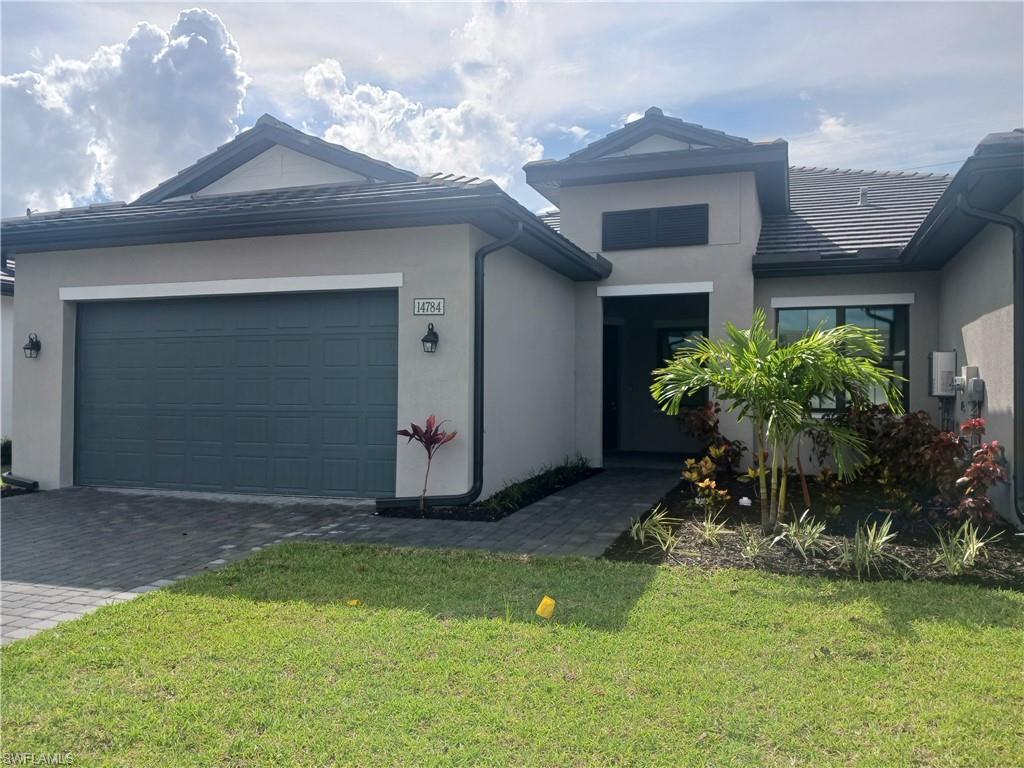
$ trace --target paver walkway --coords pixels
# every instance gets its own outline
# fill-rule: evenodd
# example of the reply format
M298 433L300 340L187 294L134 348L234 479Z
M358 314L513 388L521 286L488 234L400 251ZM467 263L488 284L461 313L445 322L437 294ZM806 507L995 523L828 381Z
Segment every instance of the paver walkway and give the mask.
M77 488L12 497L3 501L0 566L0 635L4 643L30 635L110 603L123 601L205 569L214 568L289 538L441 548L480 549L542 555L600 556L636 515L650 507L678 481L676 470L610 469L494 523L426 520L377 517L372 502L151 493Z

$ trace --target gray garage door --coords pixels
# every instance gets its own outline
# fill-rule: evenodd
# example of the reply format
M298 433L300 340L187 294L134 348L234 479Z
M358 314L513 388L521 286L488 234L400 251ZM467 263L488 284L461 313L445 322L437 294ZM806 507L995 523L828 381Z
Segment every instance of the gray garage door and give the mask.
M397 299L395 291L354 292L158 300L81 304L78 309L76 467L78 484L253 493L375 497L394 495L397 408Z

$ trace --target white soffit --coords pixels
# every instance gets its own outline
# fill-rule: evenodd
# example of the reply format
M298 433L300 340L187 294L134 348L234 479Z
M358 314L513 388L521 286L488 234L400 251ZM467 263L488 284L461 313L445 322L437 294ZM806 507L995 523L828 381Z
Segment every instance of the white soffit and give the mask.
M703 282L665 283L618 285L598 286L597 295L601 297L632 296L681 294L712 293L714 286L712 281Z
M915 293L893 293L891 294L868 294L772 297L771 302L771 308L810 308L844 306L908 305L915 303Z
M60 287L59 298L63 301L89 301L229 295L260 294L398 288L403 286L403 272L347 275L298 276L274 278L249 278L167 283Z

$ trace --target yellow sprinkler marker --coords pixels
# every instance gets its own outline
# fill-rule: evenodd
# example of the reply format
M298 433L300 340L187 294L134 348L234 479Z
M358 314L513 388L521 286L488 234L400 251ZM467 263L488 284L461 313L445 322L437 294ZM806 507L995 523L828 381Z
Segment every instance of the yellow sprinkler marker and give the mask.
M557 604L556 600L546 595L545 595L536 609L536 614L545 619L551 619L554 613Z
M352 607L356 607L361 605L361 601L357 599L351 599L347 601L347 605Z

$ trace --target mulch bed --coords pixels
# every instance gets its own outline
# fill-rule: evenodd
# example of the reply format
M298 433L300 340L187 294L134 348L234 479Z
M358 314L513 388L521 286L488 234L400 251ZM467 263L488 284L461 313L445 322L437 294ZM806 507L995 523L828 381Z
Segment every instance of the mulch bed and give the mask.
M571 476L560 476L547 482L537 482L533 478L522 483L529 486L522 495L516 499L516 504L499 504L489 500L480 501L464 506L428 506L422 513L417 505L402 507L381 509L375 514L388 517L485 522L495 522L535 502L600 473L602 469L586 467L573 472Z
M733 498L719 518L728 525L719 547L703 542L693 525L705 515L691 503L690 483L682 482L661 500L661 504L669 509L669 516L683 520L677 531L680 536L677 546L667 555L657 547L642 547L625 531L604 554L608 559L672 565L695 566L707 569L731 568L752 569L791 575L816 575L837 578L857 578L853 574L838 567L831 552L808 556L807 561L784 541L764 550L752 559L743 556L741 539L737 531L742 522L758 528L760 515L755 485L737 480L728 480L718 486L728 488ZM889 550L912 569L912 579L1008 588L1024 590L1024 536L1017 536L1012 529L1004 529L999 539L987 546L986 555L973 569L959 576L950 576L942 566L934 563L937 541L932 523L924 517L912 518L893 512L893 529L899 534ZM845 537L851 537L858 522L884 519L888 511L884 497L866 482L842 486L834 502L842 505L842 514L827 520L826 543L833 548ZM897 565L885 565L881 579L900 580L905 578L903 570ZM745 495L753 500L753 507L742 507L736 502ZM794 505L801 503L800 488L798 484L792 489ZM812 486L812 501L821 490Z

